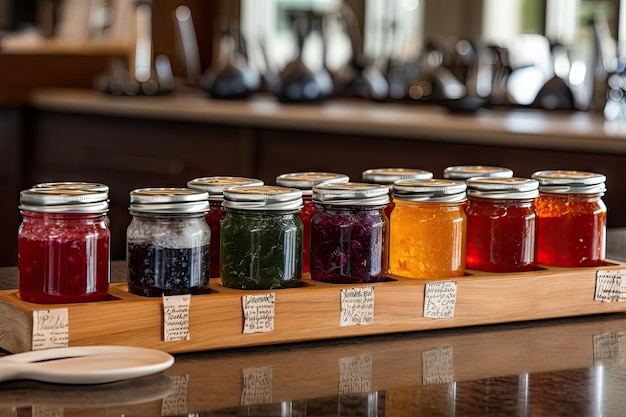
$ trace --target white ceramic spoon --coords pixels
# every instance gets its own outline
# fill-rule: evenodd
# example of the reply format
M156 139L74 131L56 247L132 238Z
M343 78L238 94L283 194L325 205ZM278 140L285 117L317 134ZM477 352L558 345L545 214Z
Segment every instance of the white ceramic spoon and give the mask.
M64 384L94 384L111 382L140 377L164 371L174 363L174 357L168 353L153 349L121 346L85 346L47 349L14 354L0 358L0 382L19 379L25 379Z

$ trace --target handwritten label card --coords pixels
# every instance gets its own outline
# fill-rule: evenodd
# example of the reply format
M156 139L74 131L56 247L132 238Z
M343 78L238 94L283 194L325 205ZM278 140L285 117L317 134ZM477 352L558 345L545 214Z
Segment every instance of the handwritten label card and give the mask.
M186 399L187 401L187 395L189 379L189 375L182 376L176 376L170 377L173 387L173 392L162 400L161 416L175 416L188 415Z
M340 326L368 325L374 322L374 287L356 287L341 290L341 309Z
M423 316L427 318L442 319L454 317L457 289L457 285L455 281L440 281L438 282L430 282L425 285L424 310Z
M339 395L345 394L369 392L371 391L372 372L372 365L373 361L370 354L353 357L340 358L339 363Z
M626 333L622 332L613 332L593 336L593 353L594 365L622 364L626 362Z
M263 367L246 368L242 369L243 383L243 387L240 404L242 405L262 404L268 404L272 403L272 366L265 366Z
M596 284L594 300L596 301L609 302L613 302L615 301L620 302L626 300L626 270L602 270L596 272Z
M40 310L33 311L32 350L38 350L52 348L65 347L69 346L69 317L67 308L58 308L60 309Z
M189 310L191 298L191 295L187 294L185 295L167 296L163 296L164 330L164 341L177 341L190 340L189 319Z
M252 295L242 296L242 303L244 318L244 327L243 334L269 332L274 331L274 319L275 293L269 293L267 294Z
M422 352L423 385L434 384L442 384L454 382L453 361L453 350L452 346L445 346L447 347L436 348Z

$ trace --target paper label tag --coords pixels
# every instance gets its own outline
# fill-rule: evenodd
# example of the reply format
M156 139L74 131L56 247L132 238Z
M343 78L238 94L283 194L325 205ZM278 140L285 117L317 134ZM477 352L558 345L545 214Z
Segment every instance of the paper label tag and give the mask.
M272 403L272 366L263 366L265 367L246 368L242 369L243 383L243 387L240 404L242 405L263 404L268 404Z
M626 333L622 332L612 332L593 336L593 353L594 365L603 365L622 364L626 362Z
M626 270L602 270L596 272L596 285L594 299L595 301L610 302L618 301L619 302L626 300Z
M457 291L457 283L454 281L441 281L437 282L430 282L425 285L424 309L423 316L427 318L440 319L453 318L454 315Z
M267 294L252 295L242 296L242 303L244 318L243 334L269 332L274 331L274 319L275 293L269 293Z
M40 310L33 311L33 322L32 345L32 351L51 348L65 347L69 347L69 317L67 308L58 308L60 309Z
M368 325L374 323L374 287L356 287L341 289L341 309L340 326Z
M164 341L177 341L190 340L189 319L189 306L190 308L191 295L185 294L186 295L167 296L163 296L164 331Z
M173 388L172 394L162 399L161 416L173 416L188 415L186 399L187 400L188 383L189 381L189 375L182 376L176 376L170 377Z
M444 347L433 349L422 352L423 385L436 384L442 384L454 382L453 359L453 349L451 345Z
M339 394L362 393L371 391L372 371L372 365L373 361L370 354L353 357L340 358L339 363Z

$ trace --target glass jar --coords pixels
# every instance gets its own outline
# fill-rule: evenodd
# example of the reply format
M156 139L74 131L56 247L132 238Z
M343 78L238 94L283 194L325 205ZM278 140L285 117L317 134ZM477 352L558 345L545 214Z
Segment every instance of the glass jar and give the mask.
M602 199L605 189L606 176L597 173L578 171L549 170L535 172L531 177L539 181L539 196L535 202L537 217L537 263L563 267L602 266L605 259L607 209Z
M316 205L316 211L312 219L311 240L311 278L315 280L334 283L352 283L384 281L388 263L387 254L387 244L388 222L384 209L389 201L388 187L384 185L348 182L336 184L324 184L313 187L313 200Z
M224 190L224 206L227 214L221 224L220 257L220 267L222 284L228 288L255 290L295 287L301 285L302 269L302 256L303 224L298 216L303 204L301 190L285 187L264 185L255 187L241 187Z
M362 181L365 183L381 184L389 187L390 201L384 211L389 219L394 207L394 203L391 198L392 192L392 187L394 182L400 180L408 180L412 179L421 180L433 179L433 173L429 171L420 169L398 168L377 168L373 169L368 169L362 172Z
M312 201L312 186L327 183L340 183L349 181L349 177L343 174L323 172L298 172L296 173L290 173L279 175L276 179L276 184L280 186L295 188L301 190L303 195L303 207L299 214L304 226L303 235L303 258L302 269L304 273L310 272L310 241L311 221L312 217L315 212L315 205Z
M395 207L390 217L389 250L389 269L392 274L412 278L438 278L463 276L465 272L466 220L465 208L466 196L466 183L443 179L432 179L430 180L406 180L396 181L393 186L393 196Z
M211 233L205 217L209 209L208 192L186 188L144 188L130 191L130 212L133 217L127 229L127 280L129 293L150 297L160 297L164 295L199 294L208 292L208 284L210 272L210 245Z
M515 177L505 178L472 177L466 181L468 198L467 221L466 268L490 272L514 272L536 270L536 215L533 202L538 195L538 182L533 179Z
M460 180L464 181L470 178L475 177L504 178L509 178L513 177L513 171L509 168L493 166L471 165L461 165L457 166L451 166L444 169L443 176L445 179Z
M71 303L101 301L107 299L110 279L110 235L108 213L108 186L96 183L73 182L39 184L20 193L20 209L23 219L18 231L18 288L20 296L23 300L36 303Z
M187 185L189 188L202 190L208 192L210 208L206 216L206 220L211 230L211 251L210 274L211 278L220 276L220 249L220 224L226 213L222 205L224 189L229 188L243 186L258 186L264 184L262 180L252 178L228 176L214 176L197 178L189 181Z

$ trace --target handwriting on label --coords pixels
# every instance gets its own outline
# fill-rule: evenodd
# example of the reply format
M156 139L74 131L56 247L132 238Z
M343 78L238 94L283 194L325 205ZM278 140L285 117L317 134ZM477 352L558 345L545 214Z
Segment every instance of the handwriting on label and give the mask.
M601 365L622 364L626 362L626 333L622 332L614 332L612 333L606 333L598 335L594 335L592 338L593 342L593 353L594 365Z
M356 287L354 288L341 289L341 309L340 326L368 325L374 322L374 287Z
M176 376L170 377L173 387L173 392L162 400L161 415L164 416L169 416L188 415L186 402L189 378L189 375L182 376Z
M262 367L246 368L242 369L243 383L243 388L240 402L241 405L262 404L268 404L272 403L272 366L264 366Z
M67 308L58 308L60 309L40 310L33 311L32 350L38 350L52 348L65 347L69 346L69 317Z
M373 361L371 355L368 354L359 356L340 358L339 363L339 395L345 394L369 392L371 391L372 372L372 363Z
M422 352L423 385L450 383L454 381L453 360L453 350L452 346L443 347L432 349Z
M244 318L244 326L243 333L246 334L253 333L272 332L274 329L274 319L275 293L267 293L269 294L248 295L242 297L242 303Z
M185 295L167 296L163 296L164 332L164 341L173 341L190 340L189 317L189 310L191 298L191 295L187 294Z
M596 301L609 302L613 302L615 301L620 302L626 300L626 270L601 270L596 272L596 284L594 300Z
M424 310L423 316L427 318L442 319L454 317L457 289L457 285L455 281L440 281L438 282L430 282L425 285Z

